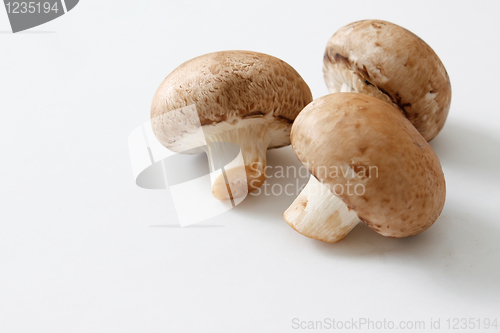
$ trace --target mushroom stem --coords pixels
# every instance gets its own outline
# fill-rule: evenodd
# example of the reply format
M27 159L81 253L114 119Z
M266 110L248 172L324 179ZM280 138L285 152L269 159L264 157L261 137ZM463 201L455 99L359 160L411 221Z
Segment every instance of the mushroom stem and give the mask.
M207 141L208 147L207 154L210 161L212 170L216 170L223 167L225 172L221 174L213 181L212 190L214 197L220 200L226 200L245 196L249 193L259 188L264 182L266 178L265 172L266 164L266 152L271 140L268 134L268 126L262 118L241 119L237 124L229 125L221 130L221 124L216 125L218 126L217 132L209 127L204 128L205 137ZM217 144L230 142L236 145ZM239 147L240 152L236 148Z
M283 217L290 226L298 232L305 236L326 242L331 243L337 242L346 236L360 221L357 215L354 211L349 209L345 203L331 192L328 187L311 175L310 180L299 195L288 209L283 213Z

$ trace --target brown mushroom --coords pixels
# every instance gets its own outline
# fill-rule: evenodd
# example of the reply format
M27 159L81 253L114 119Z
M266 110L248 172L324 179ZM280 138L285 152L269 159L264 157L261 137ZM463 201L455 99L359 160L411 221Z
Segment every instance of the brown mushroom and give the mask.
M451 87L449 78L444 66L434 51L419 37L407 30L399 26L388 22L377 20L366 20L352 23L338 30L330 39L327 44L324 56L324 77L330 93L341 92L357 92L377 97L396 106L411 122L428 142L432 140L443 127L449 111L451 100Z
M213 196L221 200L242 196L260 187L265 180L266 150L290 144L289 134L293 121L302 108L312 100L310 89L298 73L289 65L280 59L261 53L246 51L222 51L201 56L188 61L178 67L162 82L154 97L151 110L152 125L155 135L164 146L175 152L182 152L194 147L204 145L200 142L192 142L200 137L195 135L198 129L196 123L201 125L208 146L215 142L228 142L236 144L240 147L244 163L233 163L227 169L224 176L219 176L212 185ZM193 115L185 112L171 112L194 104L197 114ZM224 154L223 148L218 152Z
M445 180L438 157L412 124L392 105L372 96L356 93L337 93L321 97L306 106L296 119L291 130L291 141L293 149L300 161L306 166L313 176L305 188L283 215L288 224L303 235L328 242L335 242L341 239L360 221L384 236L399 238L418 234L431 226L441 213L445 200Z

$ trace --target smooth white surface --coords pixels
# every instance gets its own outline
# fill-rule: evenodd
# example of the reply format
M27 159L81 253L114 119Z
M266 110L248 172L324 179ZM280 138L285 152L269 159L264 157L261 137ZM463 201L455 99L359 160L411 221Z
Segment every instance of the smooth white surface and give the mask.
M430 319L441 318L441 332L446 332L446 318L500 318L500 188L500 119L499 88L500 30L497 23L500 4L494 1L377 1L270 2L108 1L83 0L65 16L24 33L12 35L4 9L0 9L0 156L0 332L293 332L291 319L309 320L365 318L398 321L424 320L428 332ZM134 185L126 141L131 131L148 119L152 96L163 78L182 62L204 53L227 49L246 49L268 53L291 63L309 84L316 98L328 93L322 77L322 54L328 38L342 25L365 18L383 19L404 26L424 39L439 54L450 76L453 89L452 106L446 127L432 143L441 160L447 180L448 196L443 214L433 227L419 236L399 240L384 238L360 224L339 244L331 245L308 239L293 231L280 216L295 197L250 196L236 208L199 226L178 229L171 198L166 190L143 190ZM299 165L290 147L269 152L269 165ZM267 190L273 184L296 183L291 179L269 179ZM207 162L201 157L193 156L193 164Z

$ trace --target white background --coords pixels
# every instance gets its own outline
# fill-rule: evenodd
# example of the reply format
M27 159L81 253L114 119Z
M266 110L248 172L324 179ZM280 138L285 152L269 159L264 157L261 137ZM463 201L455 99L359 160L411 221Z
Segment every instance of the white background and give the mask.
M499 3L495 1L379 1L253 2L125 1L81 1L69 14L23 33L11 34L6 12L0 7L0 271L0 332L292 332L292 319L305 320L368 318L372 320L425 321L427 330L431 319L441 318L441 331L446 332L447 318L497 318L500 326L500 133L500 54ZM247 49L275 55L292 65L309 84L315 98L328 93L322 77L322 55L328 38L346 23L367 18L384 19L406 27L424 39L439 54L451 78L453 93L452 107L445 128L431 144L441 159L447 182L448 194L445 209L436 224L422 235L400 240L384 238L361 224L338 244L326 244L303 237L291 229L280 216L295 197L250 196L237 208L192 228L179 228L171 197L166 190L144 190L134 184L127 147L128 133L148 119L152 95L165 76L184 61L204 53L229 49ZM269 165L299 164L289 147L269 152ZM269 179L270 184L296 181ZM204 163L203 157L192 161Z

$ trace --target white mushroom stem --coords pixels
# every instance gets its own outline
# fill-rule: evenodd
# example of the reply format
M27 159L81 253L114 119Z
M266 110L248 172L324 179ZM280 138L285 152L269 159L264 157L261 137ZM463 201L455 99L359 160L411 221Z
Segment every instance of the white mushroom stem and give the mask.
M345 237L360 221L356 213L348 208L346 204L341 199L337 197L323 184L312 175L309 181L305 187L289 208L284 212L283 216L287 223L298 232L305 236L326 242L333 243L338 241Z
M224 168L224 173L220 174L212 183L212 192L215 198L221 200L225 200L244 196L248 193L259 188L265 180L266 155L267 149L272 139L269 134L268 130L269 126L263 118L250 118L241 120L236 124L219 123L213 126L204 126L205 137L208 145L207 155L208 155L212 170ZM236 145L219 144L228 142ZM241 151L241 155L238 154L238 146Z

